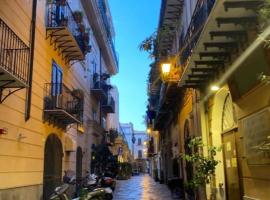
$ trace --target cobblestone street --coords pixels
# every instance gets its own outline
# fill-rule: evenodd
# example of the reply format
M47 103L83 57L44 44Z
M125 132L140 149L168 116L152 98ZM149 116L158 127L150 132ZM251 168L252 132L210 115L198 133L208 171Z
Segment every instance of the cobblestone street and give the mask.
M159 182L155 182L149 175L141 175L139 176L133 176L131 179L122 181L118 181L117 184L116 189L114 193L114 200L171 200L174 198L171 198L171 194L168 188L165 184L160 184Z

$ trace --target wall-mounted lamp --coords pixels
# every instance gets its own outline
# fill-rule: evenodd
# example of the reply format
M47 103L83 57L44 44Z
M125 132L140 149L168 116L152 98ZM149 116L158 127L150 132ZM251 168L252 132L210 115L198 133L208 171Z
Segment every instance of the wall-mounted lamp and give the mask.
M213 85L210 87L211 91L217 91L221 88L220 87L216 85Z
M171 64L169 63L162 63L161 66L163 76L164 75L168 75L170 73L171 69Z
M179 62L177 58L177 56L171 56L166 59L160 62L161 74L162 80L165 82L178 82L180 79L180 69Z

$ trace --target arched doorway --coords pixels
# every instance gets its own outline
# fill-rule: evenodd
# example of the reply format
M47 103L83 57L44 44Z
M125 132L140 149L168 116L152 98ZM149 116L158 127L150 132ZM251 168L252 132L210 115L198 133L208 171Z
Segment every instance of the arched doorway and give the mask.
M63 152L61 140L54 134L50 134L47 138L45 145L44 162L44 166L43 187L43 199L45 200L49 199L50 195L54 192L55 187L59 186L61 184L62 178L62 162Z
M216 166L215 175L215 180L213 183L213 187L219 187L219 192L216 194L218 198L222 199L225 198L229 200L234 199L241 199L241 187L239 179L238 164L238 160L237 156L238 152L236 144L236 137L238 133L237 124L237 119L231 95L228 87L224 85L215 95L213 101L213 106L210 111L211 115L210 117L211 121L209 121L211 135L209 139L211 140L210 144L217 147L221 146L223 147L222 152L217 152L215 158L221 162Z
M76 180L80 181L82 177L82 158L83 156L82 149L79 145L79 147L77 147L76 156Z

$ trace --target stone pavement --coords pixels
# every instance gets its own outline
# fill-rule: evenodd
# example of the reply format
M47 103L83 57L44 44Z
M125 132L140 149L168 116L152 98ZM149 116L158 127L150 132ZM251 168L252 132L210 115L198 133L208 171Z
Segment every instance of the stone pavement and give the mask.
M141 175L139 176L133 176L131 179L118 181L117 182L116 188L114 192L114 200L173 200L173 198L171 198L171 194L168 188L165 184L160 184L159 182L155 182L151 176L147 175Z

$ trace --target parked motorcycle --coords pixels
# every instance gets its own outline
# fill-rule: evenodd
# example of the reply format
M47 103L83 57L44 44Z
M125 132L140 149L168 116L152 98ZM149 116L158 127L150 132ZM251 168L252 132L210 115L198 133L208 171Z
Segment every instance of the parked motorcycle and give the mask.
M69 184L73 184L76 182L75 178L71 178L69 182L70 183L65 183L62 185L58 187L56 187L54 193L51 195L50 200L107 200L106 190L103 188L96 188L91 191L89 191L85 188L82 188L81 195L78 197L71 199L70 199L66 193L69 187Z
M86 181L84 181L83 188L87 188L88 191L96 191L100 189L100 188L104 189L105 193L105 200L109 200L113 199L113 191L110 187L105 185L106 184L101 184L101 183L103 179L99 177L94 174L92 174L86 177Z

